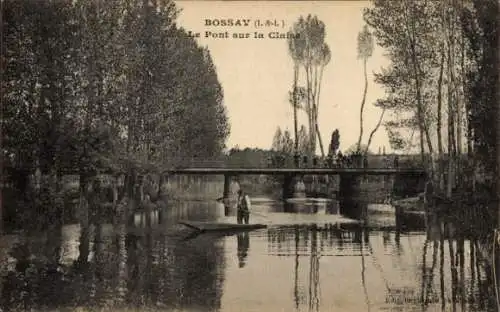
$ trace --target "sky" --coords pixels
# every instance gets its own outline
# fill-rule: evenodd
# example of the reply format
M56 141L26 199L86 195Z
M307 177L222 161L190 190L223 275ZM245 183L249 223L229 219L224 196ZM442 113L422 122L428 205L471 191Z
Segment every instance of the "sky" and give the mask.
M271 32L286 33L300 16L315 15L326 24L325 42L329 45L332 55L330 63L325 67L321 89L318 120L323 143L327 150L332 131L338 127L340 134L340 149L345 150L358 141L360 109L364 86L363 63L357 56L357 36L364 24L362 16L363 8L369 5L368 1L300 1L178 1L177 5L182 10L177 22L179 26L196 33L200 33L199 44L209 48L224 92L224 103L227 109L231 130L227 143L228 149L235 146L267 149L271 147L273 137L278 126L290 130L293 136L293 110L288 101L288 91L292 88L293 76L293 62L288 52L287 39L272 39L267 36ZM376 45L374 51L367 64L368 80L368 88L364 116L364 128L363 143L367 143L369 134L375 126L382 110L372 105L379 98L384 97L384 90L373 82L373 72L377 72L389 64L382 49ZM206 19L230 19L252 20L249 26L218 27L206 25ZM384 126L380 128L373 139L370 149L375 152L384 146L388 152L391 151ZM276 20L280 25L276 27L259 27L254 24L256 20ZM230 38L222 38L204 37L207 31L214 33L223 33L228 31ZM232 33L251 33L250 38L235 39L231 37ZM299 112L299 123L307 126L305 112ZM264 38L257 39L253 36L256 31L264 34Z

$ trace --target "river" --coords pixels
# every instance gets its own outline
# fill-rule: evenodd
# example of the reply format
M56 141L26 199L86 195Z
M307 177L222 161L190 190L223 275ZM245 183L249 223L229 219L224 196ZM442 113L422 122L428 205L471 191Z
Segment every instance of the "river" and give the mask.
M465 240L462 249L456 240L428 235L424 229L406 232L397 232L392 211L368 213L368 225L362 225L344 216L333 206L323 201L311 201L291 206L263 197L253 199L251 223L265 223L269 228L226 236L211 234L194 235L190 229L178 224L178 220L218 221L235 222L235 216L225 216L223 207L218 202L180 201L169 203L168 215L161 222L157 214L152 214L152 226L145 226L144 215L136 214L133 226L101 224L84 231L76 224L65 224L60 230L32 235L13 234L0 237L1 311L93 311L101 309L115 311L219 311L223 312L252 311L495 311L491 280L480 259L476 242Z

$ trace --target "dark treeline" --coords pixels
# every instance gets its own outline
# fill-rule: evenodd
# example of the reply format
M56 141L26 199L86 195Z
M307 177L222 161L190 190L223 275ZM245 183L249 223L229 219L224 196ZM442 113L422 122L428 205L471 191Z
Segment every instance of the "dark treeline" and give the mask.
M187 35L185 30L176 26L175 21L179 11L173 2L168 0L148 1L129 0L93 1L6 1L2 2L2 142L3 186L12 186L22 198L45 183L56 193L60 191L62 175L69 173L80 175L80 188L83 192L94 176L102 172L123 172L129 187L124 189L125 193L133 188L135 171L142 169L155 170L165 166L178 165L183 157L215 157L223 150L229 131L229 127L223 100L223 93L209 51Z

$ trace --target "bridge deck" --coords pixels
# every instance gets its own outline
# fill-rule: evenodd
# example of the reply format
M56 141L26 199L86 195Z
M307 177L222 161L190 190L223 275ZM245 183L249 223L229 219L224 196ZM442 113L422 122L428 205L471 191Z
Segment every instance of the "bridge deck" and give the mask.
M177 168L175 169L166 170L166 173L175 174L194 174L199 175L222 174L261 174L265 175L282 174L329 174L333 175L338 174L378 175L405 174L425 175L425 171L422 169L394 168Z

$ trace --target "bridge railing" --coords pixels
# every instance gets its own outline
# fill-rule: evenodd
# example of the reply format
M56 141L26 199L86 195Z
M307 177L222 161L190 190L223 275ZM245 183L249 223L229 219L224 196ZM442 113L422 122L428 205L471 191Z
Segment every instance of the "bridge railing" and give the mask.
M178 157L167 161L168 167L177 168L239 168L243 169L248 168L342 168L370 168L379 169L402 168L424 168L425 166L420 163L417 158L412 155L408 156L390 155L385 156L381 155L374 155L367 158L360 156L350 156L339 158L323 157L315 157L311 159L306 156L301 156L297 157L291 156L275 155L267 158L249 159L241 157L222 156L210 158L192 157Z
M169 158L165 160L165 166L172 168L225 168L227 160L223 157L203 158L199 157L178 157L174 158Z

